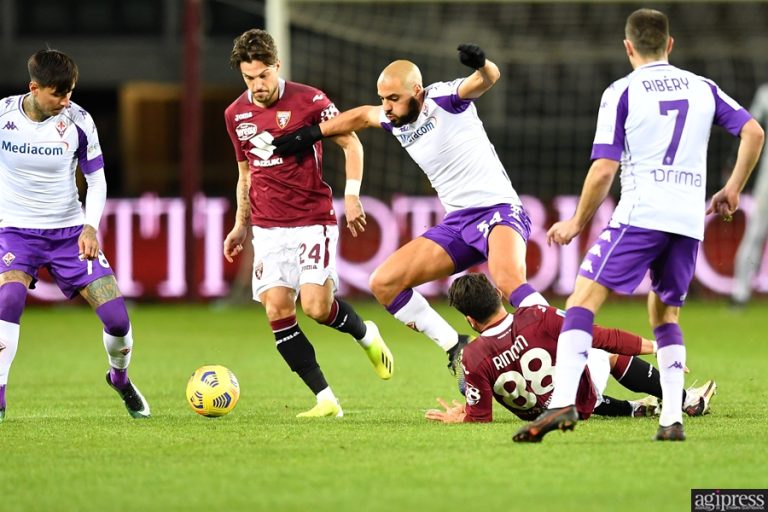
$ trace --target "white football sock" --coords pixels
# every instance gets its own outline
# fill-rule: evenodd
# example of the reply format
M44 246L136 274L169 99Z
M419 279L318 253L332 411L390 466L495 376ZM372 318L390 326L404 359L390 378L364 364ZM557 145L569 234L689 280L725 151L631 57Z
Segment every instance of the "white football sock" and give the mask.
M560 333L558 340L555 369L553 379L555 385L548 408L557 408L575 404L578 386L586 364L589 351L592 345L592 334L579 329L572 329Z
M329 400L338 403L338 401L330 386L329 386L318 392L316 396L319 403L322 400Z
M9 370L17 352L20 330L20 325L2 320L0 320L0 347L5 347L0 350L0 385L6 385L8 380Z
M662 408L659 420L660 426L668 426L677 422L682 423L682 400L684 385L684 370L686 362L686 349L684 345L672 344L658 349L657 356L658 367L660 374L660 380L662 391Z
M131 328L124 337L117 337L109 334L103 330L103 341L108 357L109 365L114 368L119 369L126 369L130 363L133 343L132 332Z
M410 300L398 311L394 314L395 318L405 324L405 325L425 334L446 352L458 343L458 332L452 327L432 308L424 297L416 291L414 289Z

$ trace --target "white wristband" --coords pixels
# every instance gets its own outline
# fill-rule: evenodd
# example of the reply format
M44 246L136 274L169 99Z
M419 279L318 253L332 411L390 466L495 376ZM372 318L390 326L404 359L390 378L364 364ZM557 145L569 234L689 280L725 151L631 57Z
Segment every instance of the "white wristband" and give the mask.
M349 179L347 181L346 179L345 195L351 195L359 197L360 193L361 185L361 180Z

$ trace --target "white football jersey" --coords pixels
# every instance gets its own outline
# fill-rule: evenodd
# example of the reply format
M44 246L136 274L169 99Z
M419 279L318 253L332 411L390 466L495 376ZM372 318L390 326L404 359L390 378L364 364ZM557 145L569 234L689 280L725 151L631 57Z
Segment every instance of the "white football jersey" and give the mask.
M702 240L704 234L707 158L707 147L713 123L726 128L733 136L738 136L742 127L752 116L713 82L664 62L655 62L640 67L607 88L602 95L591 159L606 158L621 162L621 197L611 220L623 224L678 234Z
M463 79L458 79L448 83L441 82L430 85L425 90L425 100L417 120L401 127L393 127L382 110L380 114L381 125L393 134L428 177L447 213L461 209L499 204L520 204L520 200L482 125L472 100L459 98L457 90Z
M75 173L78 163L84 175L103 169L103 159L96 128L92 119L86 111L73 102L58 114L40 122L33 121L23 112L22 103L25 94L0 99L0 227L36 228L43 229L68 227L83 224L85 219L75 180Z

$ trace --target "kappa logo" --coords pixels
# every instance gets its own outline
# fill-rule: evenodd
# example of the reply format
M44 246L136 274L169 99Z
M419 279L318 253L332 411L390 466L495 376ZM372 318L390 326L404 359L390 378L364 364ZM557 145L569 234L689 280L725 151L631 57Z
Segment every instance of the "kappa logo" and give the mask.
M291 111L277 111L276 116L276 122L279 128L284 129L288 124L290 120L291 116Z
M407 327L417 332L420 332L418 328L417 327L415 322L410 322L406 324L406 328Z
M312 101L313 103L317 101L321 100L325 97L324 96L323 94L317 94L313 96Z
M2 259L6 266L10 266L11 264L15 259L16 258L14 254L10 252L7 252L3 257Z
M8 121L3 127L4 130L18 130L18 128L13 121Z

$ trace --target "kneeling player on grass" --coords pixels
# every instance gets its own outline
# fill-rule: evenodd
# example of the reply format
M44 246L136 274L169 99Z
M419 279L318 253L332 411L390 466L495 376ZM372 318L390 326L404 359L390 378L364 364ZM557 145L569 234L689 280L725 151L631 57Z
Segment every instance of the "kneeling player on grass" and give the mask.
M455 280L449 290L449 303L465 315L471 327L482 335L463 349L462 360L466 404L454 401L452 406L438 398L445 410L432 409L425 414L427 418L448 423L463 422L488 422L492 420L492 398L523 420L535 418L547 406L553 387L552 381L558 336L563 319L562 312L552 307L538 305L518 309L514 315L508 314L502 304L499 292L484 274L468 274ZM653 342L628 332L595 326L595 344L588 357L588 364L581 378L576 405L581 418L586 420L592 413L607 416L648 416L656 414L661 391L658 371L647 362L632 356L653 353ZM709 381L700 387L684 391L683 409L690 416L700 416L708 411L710 400L716 389L715 381ZM626 389L651 395L642 400L628 401L602 396L610 372Z

